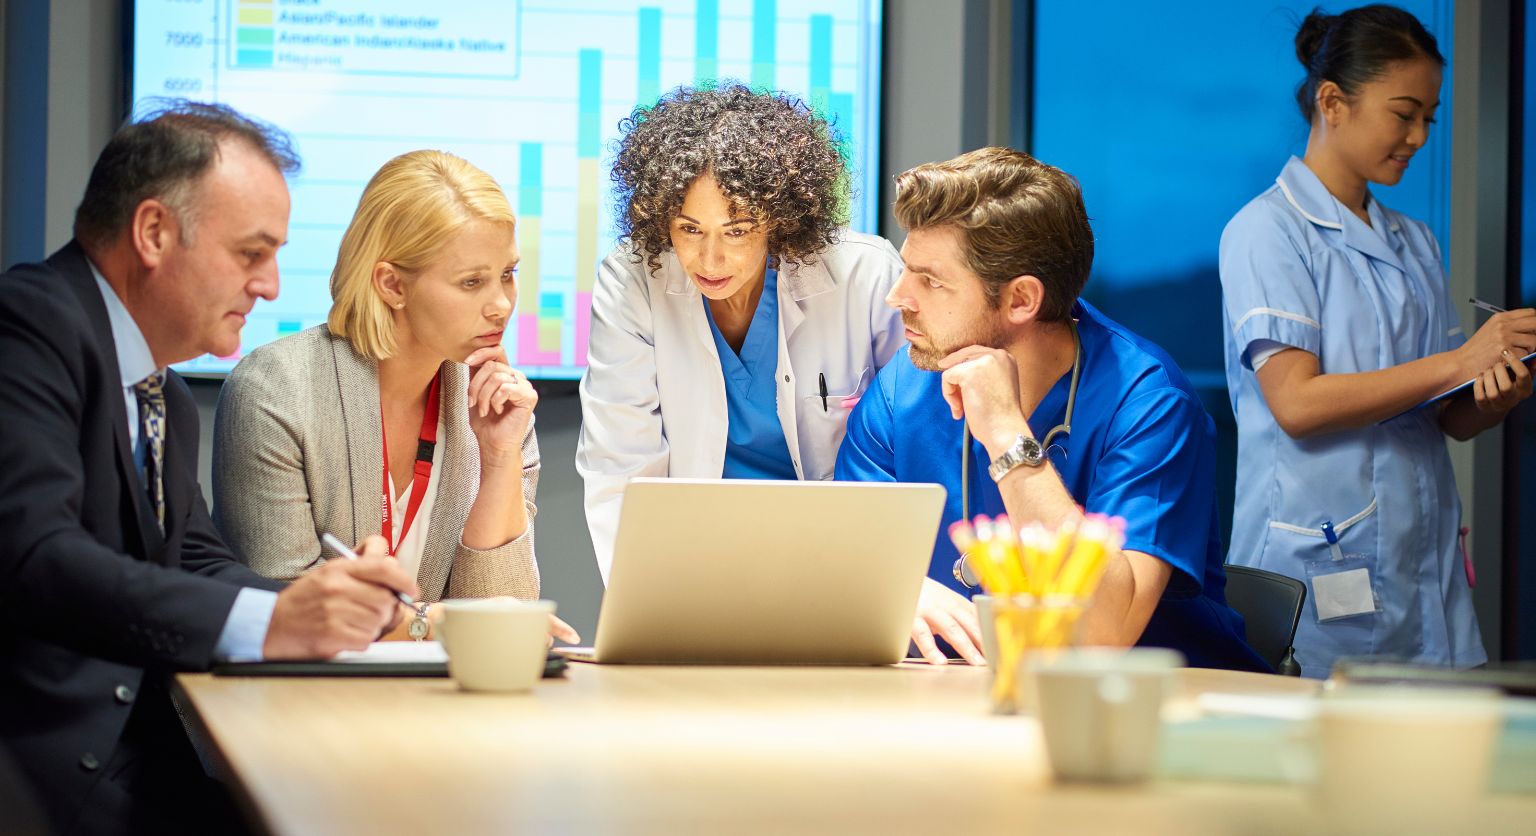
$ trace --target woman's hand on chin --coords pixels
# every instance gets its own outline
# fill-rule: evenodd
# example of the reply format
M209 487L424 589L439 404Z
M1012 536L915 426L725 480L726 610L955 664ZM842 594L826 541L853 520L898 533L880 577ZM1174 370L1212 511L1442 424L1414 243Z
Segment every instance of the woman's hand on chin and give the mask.
M472 372L467 391L470 424L478 442L483 465L521 464L521 448L538 396L527 377L509 366L503 346L493 346L476 350L465 361Z

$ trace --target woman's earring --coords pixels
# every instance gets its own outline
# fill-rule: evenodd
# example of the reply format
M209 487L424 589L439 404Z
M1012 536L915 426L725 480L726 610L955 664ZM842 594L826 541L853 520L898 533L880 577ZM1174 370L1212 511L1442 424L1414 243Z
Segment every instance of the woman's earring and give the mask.
M397 309L403 309L404 305L404 303L402 302L398 302L393 306Z

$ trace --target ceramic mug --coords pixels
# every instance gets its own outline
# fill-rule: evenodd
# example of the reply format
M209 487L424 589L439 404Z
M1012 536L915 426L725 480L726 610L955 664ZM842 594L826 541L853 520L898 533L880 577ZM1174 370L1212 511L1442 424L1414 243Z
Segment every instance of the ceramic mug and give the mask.
M449 674L462 689L470 691L527 691L543 676L547 653L550 619L557 608L552 600L525 601L509 598L442 601L443 617L438 627L439 636L448 655Z

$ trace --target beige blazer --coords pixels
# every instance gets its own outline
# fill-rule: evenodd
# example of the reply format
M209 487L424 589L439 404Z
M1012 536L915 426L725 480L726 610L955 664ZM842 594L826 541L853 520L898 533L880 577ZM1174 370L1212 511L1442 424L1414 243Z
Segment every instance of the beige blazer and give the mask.
M258 348L238 364L223 387L217 411L213 452L214 520L228 544L254 571L271 578L292 579L325 561L318 537L328 530L350 544L381 531L382 437L377 362L361 355L322 325ZM425 600L506 595L532 600L539 594L539 575L534 552L535 493L541 463L532 422L523 444L523 489L530 527L521 537L493 550L464 547L461 534L477 490L479 475L478 445L469 426L466 397L469 370L459 362L443 364L443 448L437 493L417 579Z

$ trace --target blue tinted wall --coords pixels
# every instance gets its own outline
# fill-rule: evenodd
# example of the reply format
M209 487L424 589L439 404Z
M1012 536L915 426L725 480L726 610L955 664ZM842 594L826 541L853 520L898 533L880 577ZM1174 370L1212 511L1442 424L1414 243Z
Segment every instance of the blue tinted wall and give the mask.
M1096 234L1095 269L1084 296L1119 321L1165 347L1194 381L1218 426L1222 535L1229 536L1236 449L1235 428L1224 382L1217 249L1224 225L1244 204L1271 185L1290 155L1303 153L1308 130L1294 102L1293 91L1304 73L1294 54L1293 39L1299 21L1316 3L1204 0L1160 4L1115 0L1035 0L1035 45L1031 153L1079 177ZM1440 126L1398 187L1374 190L1384 204L1430 223L1448 259L1450 72L1443 83ZM1400 1L1432 30L1448 60L1452 41L1450 0ZM1359 4L1322 3L1324 10L1339 11Z

